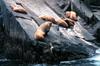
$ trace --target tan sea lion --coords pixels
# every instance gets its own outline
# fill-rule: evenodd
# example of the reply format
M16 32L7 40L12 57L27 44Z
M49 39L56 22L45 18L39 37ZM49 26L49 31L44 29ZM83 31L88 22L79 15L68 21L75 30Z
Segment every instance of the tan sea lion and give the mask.
M67 28L68 26L68 24L62 19L58 19L56 20L56 24L57 24L63 27Z
M55 24L55 20L52 16L46 15L42 16L39 16L39 18L45 20L45 21L49 21Z
M34 35L36 40L40 40L40 41L44 39L45 32L40 29L37 29L37 30Z
M39 41L44 40L45 36L49 31L51 26L52 26L52 23L50 22L46 22L42 24L41 24L37 29L34 35L34 36L36 40L41 40Z
M71 19L75 21L77 21L77 16L76 12L72 11L67 11L65 14L66 17Z
M25 14L27 14L26 10L21 6L20 5L12 4L11 7L13 11Z

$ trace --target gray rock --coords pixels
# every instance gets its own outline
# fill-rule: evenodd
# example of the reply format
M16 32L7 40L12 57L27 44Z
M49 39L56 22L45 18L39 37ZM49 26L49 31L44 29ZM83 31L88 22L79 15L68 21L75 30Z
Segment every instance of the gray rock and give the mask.
M38 59L43 57L40 57L42 54L44 55L49 53L49 56L44 57L48 60L51 60L55 57L56 60L69 60L82 58L87 57L93 56L95 54L95 50L99 47L96 47L92 42L88 42L84 37L86 35L81 33L79 34L83 36L80 36L74 32L76 31L71 29L72 28L67 29L60 27L62 26L54 25L54 23L50 30L44 41L42 43L35 40L33 36L38 26L42 24L44 21L38 18L39 15L48 15L52 16L57 19L59 19L60 18L56 12L51 8L45 4L44 0L28 0L30 1L24 0L19 0L15 1L9 0L0 0L2 9L3 9L3 22L5 29L5 31L10 37L20 39L27 41L32 41L33 43L31 44L39 48L34 49L37 50L38 53L35 54L40 54L40 55ZM16 3L16 2L20 4L26 9L27 13L28 14L24 14L13 12L10 6L12 3ZM65 15L62 13L64 13L56 4L51 2L55 0L50 1L53 5L57 12L57 8L58 9L63 12L58 12L62 15L61 16ZM26 50L27 51L26 54L24 54L26 60L28 58L26 57L27 55L29 59L30 58L33 56L31 56L31 52ZM20 49L15 48L17 49L13 50L9 49L12 51L11 55L13 55L14 57L13 52L14 52ZM80 29L78 30L85 30L84 28L80 28L80 26L76 26ZM91 36L88 32L84 32L89 35L93 38L95 37ZM29 48L28 43L24 48L24 49L28 47ZM93 16L91 15L93 14L89 13L89 17ZM88 38L90 39L86 38L89 40L95 40ZM46 49L44 48L47 47ZM9 52L7 53L10 54ZM13 47L12 49L14 49ZM11 56L10 57L11 59Z
M90 21L93 15L93 13L91 11L82 1L78 0L77 1L75 0L71 0L72 6L72 10L75 10L78 14L78 15L88 22L89 22L89 19Z

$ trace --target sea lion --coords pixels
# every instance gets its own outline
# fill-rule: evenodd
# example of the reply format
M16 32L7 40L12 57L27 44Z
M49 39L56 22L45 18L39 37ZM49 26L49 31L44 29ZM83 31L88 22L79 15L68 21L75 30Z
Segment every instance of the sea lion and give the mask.
M46 35L49 31L51 26L52 26L52 23L50 22L44 22L46 23L42 23L37 29L34 35L34 36L36 40L40 40L41 41L42 39L43 41Z
M67 18L64 18L64 20L68 25L69 26L74 26L75 25L75 21L71 19Z
M58 19L56 20L56 24L57 24L63 27L67 28L68 26L68 24L62 19Z
M45 21L49 21L55 24L56 23L54 18L51 16L46 15L42 16L39 16L39 18L45 20Z
M72 11L67 11L65 14L66 17L71 19L75 21L77 21L77 16L76 12Z
M21 6L20 5L12 4L11 7L13 11L20 13L27 14L26 10Z
M40 29L36 29L38 30L34 33L36 34L34 35L36 40L40 40L40 41L44 39L45 33L45 32Z

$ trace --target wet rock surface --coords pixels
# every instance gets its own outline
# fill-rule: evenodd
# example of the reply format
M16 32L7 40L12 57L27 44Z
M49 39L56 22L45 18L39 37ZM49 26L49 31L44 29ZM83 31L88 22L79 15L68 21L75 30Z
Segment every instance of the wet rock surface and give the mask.
M49 63L53 63L57 62L55 63L66 60L71 60L83 58L86 58L90 55L86 54L85 55L86 51L83 49L89 50L86 52L90 52L91 51L92 54L95 54L93 53L95 49L92 51L90 50L92 49L93 49L92 47L90 48L87 47L87 49L84 45L84 48L81 48L81 43L80 45L75 45L77 46L75 49L75 47L74 45L72 49L72 45L71 48L63 44L63 45L56 43L58 44L54 43L53 46L54 47L52 50L50 45L43 42L27 42L27 43L24 41L22 41L18 39L14 39L8 36L3 32L0 32L0 40L1 38L0 43L0 49L1 47L0 53L4 55L0 58L2 59L5 58L10 59L14 61L16 61L22 63L42 63L44 62ZM77 49L78 46L79 48L80 46L80 48L79 52L74 50ZM81 50L84 52L80 52Z

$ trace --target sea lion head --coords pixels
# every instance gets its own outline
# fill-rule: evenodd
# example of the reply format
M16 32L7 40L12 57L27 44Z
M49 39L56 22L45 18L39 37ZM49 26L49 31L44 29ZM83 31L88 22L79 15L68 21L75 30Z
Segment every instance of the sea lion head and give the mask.
M71 19L75 21L77 21L77 16L76 12L72 11L67 11L65 14L66 17Z
M68 26L68 24L62 19L57 19L56 22L57 24L65 28L69 27Z

